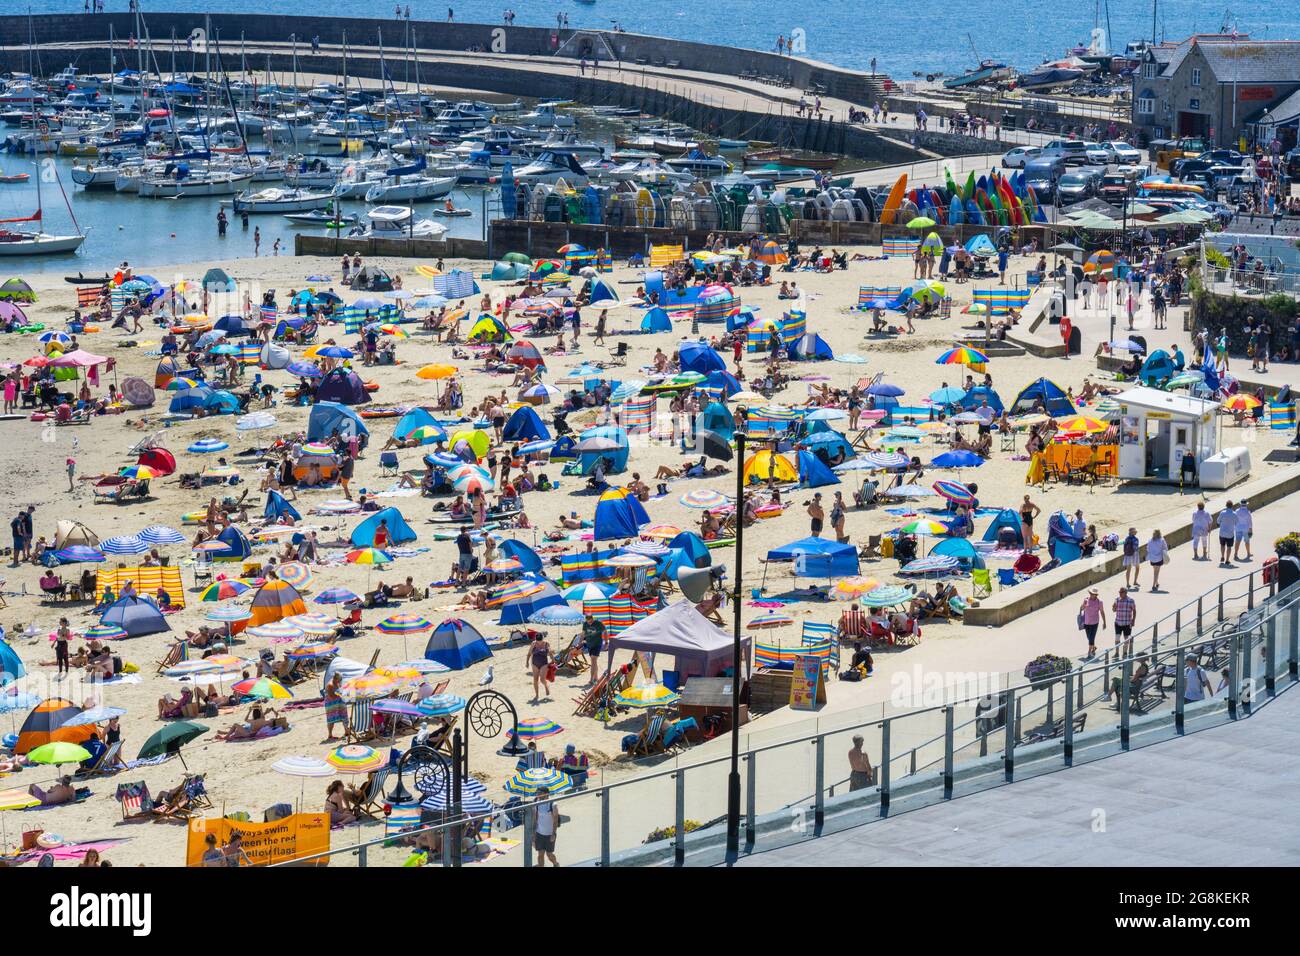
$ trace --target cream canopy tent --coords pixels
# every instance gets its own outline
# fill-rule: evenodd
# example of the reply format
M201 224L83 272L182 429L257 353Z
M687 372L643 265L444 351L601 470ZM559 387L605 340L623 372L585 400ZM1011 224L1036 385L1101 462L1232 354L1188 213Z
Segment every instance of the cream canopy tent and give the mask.
M77 520L65 519L57 522L54 543L54 549L59 550L76 545L81 545L98 549L100 544L99 536Z
M607 667L612 666L614 652L619 650L642 651L674 655L677 668L683 677L694 675L716 676L732 664L734 636L709 622L689 600L684 599L640 621L609 640ZM747 674L752 668L752 650L749 637L742 635L741 641Z

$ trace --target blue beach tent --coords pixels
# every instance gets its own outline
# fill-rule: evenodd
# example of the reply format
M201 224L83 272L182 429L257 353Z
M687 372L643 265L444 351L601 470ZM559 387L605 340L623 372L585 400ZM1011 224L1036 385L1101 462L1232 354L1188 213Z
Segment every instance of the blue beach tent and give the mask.
M376 532L382 522L386 522L391 544L403 544L416 541L417 535L396 507L387 507L373 513L358 525L351 533L350 542L355 547L360 548L373 546Z
M963 410L970 411L980 407L983 401L987 400L989 407L994 411L995 415L1001 415L1004 405L998 393L992 388L985 386L976 386L967 391L959 403Z
M524 442L538 440L549 440L551 436L545 425L532 407L528 405L522 405L510 416L502 431L503 440L507 442Z
M608 439L618 447L610 449L584 451L579 449L576 453L579 457L581 474L590 476L600 458L608 461L607 474L617 474L626 470L630 447L627 433L623 428L611 425L589 428L581 433L577 445L591 439ZM553 448L550 457L553 461L557 458L556 452L560 450L558 441L557 446Z
M798 460L799 482L800 487L811 488L841 483L839 479L831 469L817 455L810 451L800 449L797 454Z
M321 401L312 406L309 418L307 435L308 441L320 441L329 438L336 429L344 437L369 436L369 430L361 416L348 406L328 401Z
M101 624L114 624L123 628L129 636L136 637L156 633L167 632L171 629L164 615L152 601L138 596L123 596L106 609L100 619Z
M794 561L794 574L798 577L832 577L857 575L859 571L858 551L852 544L842 544L828 539L808 537L768 551L767 561Z
M804 360L831 360L834 356L831 347L817 333L806 333L797 339L790 348L790 352L795 359Z
M994 518L985 532L983 540L989 542L999 542L1005 539L1010 544L1017 547L1024 547L1025 543L1019 514L1013 509L1008 508L1000 511Z
M712 402L700 413L699 428L717 434L726 441L730 442L734 436L735 430L735 421L731 412L721 402Z
M512 558L520 562L523 572L530 573L539 573L543 571L544 566L540 557L531 547L516 539L507 539L499 544L498 551L503 557Z
M431 632L424 654L425 659L439 663L454 670L460 670L482 660L492 657L492 652L483 637L470 623L460 619L446 619Z
M269 490L263 513L263 517L274 521L286 515L296 522L302 520L301 515L293 505L278 491Z
M394 430L394 437L400 440L406 440L413 431L420 428L432 428L437 430L426 435L421 441L421 445L435 444L439 441L447 441L447 434L441 425L429 412L422 408L417 407L409 410L398 420Z
M637 537L639 526L649 523L650 518L638 499L627 490L622 488L614 488L602 493L596 507L594 521L594 540L602 540Z
M1023 389L1017 396L1010 408L1011 414L1017 415L1031 412L1036 404L1040 402L1046 407L1046 414L1052 417L1060 417L1076 413L1075 409L1063 389L1046 378L1040 378Z
M673 326L668 312L661 307L656 306L648 310L643 317L640 327L641 331L646 333L665 332L672 331Z
M216 539L226 544L226 549L207 552L208 558L213 561L225 561L244 560L252 554L252 546L244 534L238 527L232 525L224 529Z

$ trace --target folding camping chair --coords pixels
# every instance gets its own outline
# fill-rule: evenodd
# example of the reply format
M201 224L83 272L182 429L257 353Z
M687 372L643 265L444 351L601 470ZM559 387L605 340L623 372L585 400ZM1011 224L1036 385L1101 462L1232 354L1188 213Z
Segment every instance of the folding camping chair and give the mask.
M390 451L381 452L379 460L381 476L397 476L400 472L399 460L396 452Z
M991 571L987 568L973 568L971 572L972 600L988 597L992 595Z
M620 340L616 344L616 348L610 351L610 356L609 365L625 366L627 364L628 348L628 342Z
M1000 450L1006 452L1014 452L1016 448L1016 434L1013 428L1008 430L999 432Z

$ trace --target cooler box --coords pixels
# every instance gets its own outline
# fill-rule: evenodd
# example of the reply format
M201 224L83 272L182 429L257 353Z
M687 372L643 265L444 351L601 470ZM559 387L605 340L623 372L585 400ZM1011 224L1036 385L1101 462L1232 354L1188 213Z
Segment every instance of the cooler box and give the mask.
M1250 458L1248 449L1244 447L1223 448L1217 455L1206 458L1200 465L1200 487L1208 489L1221 490L1229 488L1249 476L1250 468Z

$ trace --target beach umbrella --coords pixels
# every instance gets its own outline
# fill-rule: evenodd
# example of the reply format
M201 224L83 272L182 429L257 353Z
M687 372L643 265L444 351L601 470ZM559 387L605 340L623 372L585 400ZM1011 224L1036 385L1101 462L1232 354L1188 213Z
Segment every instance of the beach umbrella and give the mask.
M1204 382L1204 372L1195 369L1183 371L1172 378L1165 385L1166 389L1171 389L1200 384ZM1095 409L1098 413L1102 413L1102 402ZM1115 410L1118 411L1118 403L1110 400L1115 406Z
M425 380L439 380L449 378L456 375L459 371L457 367L449 364L431 364L423 367L417 371L416 377Z
M324 373L320 367L311 363L302 361L295 361L285 367L285 371L292 375L302 378L313 378L322 377Z
M532 260L527 254L520 252L510 252L501 257L501 261L524 264L531 266Z
M457 491L470 496L477 491L485 495L492 493L495 489L495 484L491 479L476 475L465 475L453 482L453 486Z
M920 229L934 227L936 224L935 220L925 216L919 216L910 220L905 226L910 229Z
M626 545L622 550L624 554L632 554L649 557L661 557L669 553L670 549L660 541L639 540Z
M887 607L896 606L908 603L915 595L906 588L896 585L883 585L862 596L861 603L867 607Z
M924 301L932 297L944 297L946 290L944 284L934 280L927 280L912 289L911 297L918 301Z
M899 397L905 394L905 390L898 386L881 381L872 384L865 389L866 393L872 395L880 397Z
M775 611L770 611L754 619L747 624L747 629L754 630L768 629L787 626L794 623L794 619L791 615Z
M486 481L491 481L490 473L487 468L479 465L463 462L449 469L447 474L448 480L455 481L471 476L480 478Z
M967 366L976 365L983 365L989 363L989 357L978 350L967 346L960 346L947 350L936 359L936 364L955 364Z
M231 605L233 606L216 607L208 611L205 615L205 619L216 622L232 623L249 620L252 616L252 612L245 608Z
M306 564L301 562L285 562L277 567L276 572L279 578L301 591L309 585L312 579L312 572Z
M175 754L181 757L182 765L188 770L181 749L184 745L209 731L207 726L192 721L178 721L166 725L149 737L141 749L137 758L142 760L167 754Z
M1114 351L1125 351L1143 354L1146 350L1144 346L1130 339L1113 340L1108 343L1109 347Z
M609 597L618 590L615 585L598 582L582 582L571 585L561 592L566 601L597 601Z
M211 454L227 450L230 447L228 443L222 440L214 438L198 440L187 447L187 451L194 453L205 454Z
M290 640L300 638L304 636L303 630L282 620L248 628L246 633L256 638L274 640Z
M308 660L331 656L337 653L338 647L335 643L314 641L305 643L287 650L284 655L288 658Z
M536 797L543 787L553 794L569 789L573 786L569 775L555 768L535 768L518 772L507 781L504 786L507 791L525 797Z
M695 509L707 509L730 503L730 498L716 491L709 489L701 489L685 493L679 498L679 502L687 507Z
M609 400L611 404L622 402L639 394L643 388L647 386L647 381L636 379L631 379L620 383L618 387L611 393Z
M106 554L124 555L143 554L149 550L149 545L138 536L134 535L122 535L101 540L100 549Z
M446 665L425 659L414 660L402 662L393 666L396 668L415 671L417 673L423 675L448 672L452 669Z
M833 421L848 419L848 413L842 409L836 408L818 408L804 416L805 420L818 421Z
M985 463L985 459L973 452L967 451L949 451L941 454L933 458L930 463L933 467L946 468L967 468L980 467Z
M835 470L857 470L845 467L858 461L871 470L901 468L910 464L910 457L897 452L870 452L852 461L835 467Z
M315 441L304 444L301 449L301 454L308 456L330 456L335 453L332 446L323 442Z
M519 452L524 455L537 454L549 451L553 448L556 443L554 440L548 439L529 442L519 446Z
M235 683L232 687L233 691L243 696L269 700L293 699L293 693L279 682L267 676L252 678Z
M518 396L520 400L534 405L549 404L562 396L561 390L554 386L543 383L537 383L520 391Z
M84 545L74 545L53 552L55 557L63 564L82 563L97 563L105 561L105 555L97 549Z
M109 721L114 718L124 716L128 711L124 708L102 705L84 710L64 718L57 727L87 726Z
M214 662L209 658L191 659L182 661L168 668L165 672L167 676L175 678L187 678L200 674L213 673L222 669L220 664Z
M367 565L381 565L393 562L392 556L385 551L372 548L363 548L348 552L344 558L347 563Z
M932 402L938 405L952 405L958 403L966 394L964 389L948 386L937 390L931 393L929 397Z
M465 699L453 694L446 693L429 696L418 703L420 713L427 716L448 716L462 709L466 703Z
M617 704L638 709L665 706L675 703L680 699L680 695L660 683L651 683L628 688L616 695L614 699Z
M462 814L470 816L486 816L495 812L496 806L479 792L472 792L468 785L477 782L470 778L462 784L458 803ZM447 788L442 788L424 798L420 804L421 810L438 811L449 809L452 805L448 800Z
M1223 407L1231 411L1250 411L1263 405L1259 400L1252 395L1245 393L1238 393L1230 397L1223 402Z
M1109 427L1108 423L1085 415L1076 415L1059 420L1058 424L1062 431L1069 432L1079 432L1087 434L1100 433L1106 431Z
M373 748L358 744L351 744L338 747L329 753L325 759L326 763L341 772L352 774L362 774L381 769L386 765L386 758Z
M283 623L299 629L305 634L332 635L338 627L338 620L332 616L312 612L294 615L283 619Z
M179 391L197 388L202 388L206 387L198 380L186 377L179 376L171 379L166 388L167 391Z
M929 536L937 536L946 535L950 532L947 526L929 519L918 519L903 526L899 529L902 533Z
M42 333L38 338L38 341L43 344L48 344L52 342L61 345L71 344L71 336L64 332L55 330L51 330Z
M329 345L315 349L315 357L322 357L333 358L342 360L354 358L354 353L349 349L335 345Z
M108 624L100 623L87 628L83 633L83 637L88 640L114 640L127 637L129 633L126 629L116 624Z
M518 559L507 557L492 561L485 565L485 570L498 574L505 574L523 571L523 565Z
M580 626L584 620L584 614L576 609L558 605L549 605L531 613L528 618L529 623L558 627L569 627Z
M55 741L40 746L31 750L27 755L27 760L32 763L50 765L59 765L71 763L79 763L91 759L91 754L83 746L65 741Z
M341 690L344 695L353 698L373 698L385 696L402 683L402 681L377 672L372 671L363 675L344 682L341 686Z
M433 629L436 625L421 615L405 613L390 616L379 623L375 628L381 633L389 635L400 635L403 639L403 656L406 656L406 638L407 634L423 633Z
M883 493L886 497L903 498L915 498L932 496L935 493L931 490L915 484L906 484L889 489Z
M926 433L916 426L910 425L895 425L887 432L886 437L896 439L919 439L924 438Z
M522 740L541 739L562 733L564 728L551 719L538 717L539 718L526 718L518 720L517 738Z
M236 430L243 431L258 430L273 427L278 423L275 416L265 412L256 412L239 417L236 421Z
M656 562L650 557L634 553L624 553L602 562L607 566L622 568L637 568L654 566Z
M199 601L212 602L231 599L251 590L251 586L241 581L233 579L226 579L215 582L204 589L200 596Z
M878 587L880 583L877 579L857 576L837 580L829 590L829 596L832 600L843 601L852 601Z
M170 527L161 525L153 525L140 532L139 537L147 543L154 545L168 545L184 543L187 539L178 531Z
M334 776L337 771L335 767L323 760L311 757L290 756L280 759L271 765L272 770L285 775L308 778L320 778Z
M485 601L485 607L494 608L511 601L517 600L537 594L545 590L546 585L540 581L521 579L501 585L494 589Z
M1114 254L1108 250L1102 249L1088 257L1083 266L1084 272L1090 272L1105 271L1114 268L1116 262L1116 258Z
M682 529L676 526L668 524L643 524L638 529L638 533L644 538L650 538L666 540L671 540L681 533Z
M956 503L970 505L974 503L975 498L967 486L959 482L947 480L938 480L932 486L933 490L942 497Z
M361 600L360 596L345 588L337 587L325 590L313 599L314 603L325 604L343 604Z

